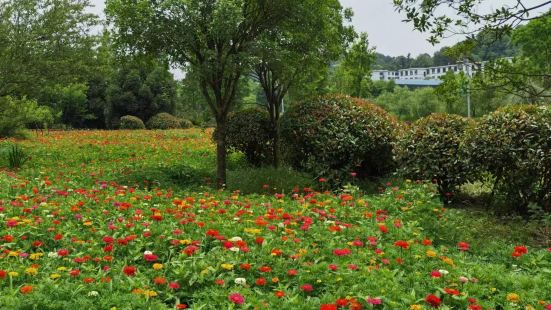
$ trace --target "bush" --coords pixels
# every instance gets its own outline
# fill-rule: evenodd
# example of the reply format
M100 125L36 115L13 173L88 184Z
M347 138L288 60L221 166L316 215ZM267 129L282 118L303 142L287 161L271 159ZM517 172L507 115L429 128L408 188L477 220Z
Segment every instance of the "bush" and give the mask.
M38 105L36 101L28 100L24 98L19 100L8 96L9 97L0 97L0 137L10 137L16 135L20 130L24 129L28 126L34 124L41 127L45 127L53 122L53 116L51 110L47 107Z
M270 162L272 151L270 125L268 113L263 110L254 108L232 113L228 117L226 133L226 141L228 149L235 152L241 152L245 155L247 162L255 166L259 166Z
M490 172L495 178L492 197L498 194L507 203L524 213L531 202L547 208L551 207L551 107L545 106L521 105L523 106L508 106L486 116L474 127L467 131L462 151L469 160L472 167L477 170Z
M186 119L181 119L179 120L180 122L180 128L185 129L191 128L193 127L193 123L190 120Z
M322 176L330 179L332 183L336 184L340 183L349 177L351 172L356 172L358 176L381 176L393 169L392 150L392 144L395 138L397 126L395 119L379 107L363 100L339 95L331 95L300 103L290 108L283 117L281 121L281 134L285 159L295 168L313 173L318 177Z
M21 168L25 162L29 161L29 157L22 147L17 144L13 144L8 151L8 166L10 169L14 169Z
M470 175L468 164L459 155L460 145L464 132L469 124L468 120L460 116L444 114L432 114L413 123L411 127L397 142L394 151L396 160L400 167L399 171L406 177L416 179L431 180L437 184L440 194L447 200L451 197L457 186L464 184Z
M146 128L142 120L138 117L129 115L125 115L120 118L120 123L119 128L122 129L126 129L135 130L144 129Z
M150 129L159 129L163 130L170 129L175 129L180 128L180 120L176 117L168 113L163 112L155 115L148 120L147 124L147 128Z

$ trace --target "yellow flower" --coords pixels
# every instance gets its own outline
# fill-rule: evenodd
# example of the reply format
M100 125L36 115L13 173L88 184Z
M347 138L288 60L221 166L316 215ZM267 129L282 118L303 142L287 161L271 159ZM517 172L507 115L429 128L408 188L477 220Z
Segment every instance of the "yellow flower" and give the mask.
M88 220L84 222L83 225L86 226L91 226L92 225L92 221Z
M437 256L437 253L435 251L431 250L427 250L426 252L426 256L428 257L432 257L432 258Z
M224 269L228 270L232 270L234 266L232 264L224 263L225 264L221 264L221 267Z
M525 310L535 310L535 308L531 305L527 305L526 307L525 305Z
M20 254L18 252L14 251L10 251L8 254L8 256L12 257L16 257Z
M142 293L146 296L149 297L154 297L158 295L155 291L151 290L146 290Z
M454 266L454 262L451 258L445 257L443 257L441 258L443 262L451 266Z
M247 233L257 235L255 234L260 234L261 232L261 230L256 228L246 228L243 230Z
M154 270L159 270L163 268L163 264L159 263L154 263L152 267L153 267Z
M506 297L507 301L515 303L520 301L520 296L518 294L514 293L508 293Z
M57 270L60 271L65 271L68 269L66 267L62 266L60 267L58 267Z
M8 275L11 277L15 277L19 275L19 273L14 271L10 271L9 273L8 271Z
M26 274L34 276L35 275L38 273L38 269L36 268L30 267L25 270L25 272Z
M54 280L60 278L61 276L60 274L54 273L55 274L51 274L49 277Z
M180 244L184 245L188 245L192 243L192 241L188 239L182 239L184 240L180 240Z
M416 304L414 304L410 306L410 310L421 310L423 309L422 305Z
M30 255L29 258L29 259L33 260L37 260L45 254L42 253L34 253Z

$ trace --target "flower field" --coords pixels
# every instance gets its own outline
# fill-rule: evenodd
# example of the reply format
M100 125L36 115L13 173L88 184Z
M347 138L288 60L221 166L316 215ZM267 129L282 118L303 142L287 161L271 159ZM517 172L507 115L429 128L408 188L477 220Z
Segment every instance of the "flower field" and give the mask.
M0 170L0 309L7 309L292 309L551 309L551 248L524 244L513 235L498 240L484 236L484 230L470 231L457 211L444 209L433 185L417 182L387 183L377 195L361 196L354 189L340 193L318 192L319 188L300 188L282 193L258 180L260 192L244 196L238 191L219 192L206 186L210 181L208 167L214 167L214 157L209 132L193 129L160 132L152 131L90 131L56 132L21 142L32 157L20 171ZM230 166L241 164L238 157L230 159ZM179 175L172 170L186 170ZM188 186L187 178L196 180Z

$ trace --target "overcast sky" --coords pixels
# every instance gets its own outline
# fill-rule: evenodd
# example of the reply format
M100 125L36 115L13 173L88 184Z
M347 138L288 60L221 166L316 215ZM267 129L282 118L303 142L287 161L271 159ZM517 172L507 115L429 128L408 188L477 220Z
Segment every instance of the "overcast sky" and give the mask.
M368 32L370 43L375 46L378 52L387 55L395 56L411 54L414 57L421 53L427 53L431 54L442 47L451 45L463 39L462 37L456 36L443 40L441 44L434 46L427 42L428 35L414 31L412 25L409 23L402 22L403 16L399 13L395 11L391 0L341 0L342 6L352 8L355 14L353 21L354 26L358 32ZM481 10L486 10L498 7L507 3L513 3L517 0L487 0ZM104 5L104 0L91 0L95 7L93 11L99 14L103 11ZM541 0L526 0L522 2L528 5L532 5L536 3L541 3Z

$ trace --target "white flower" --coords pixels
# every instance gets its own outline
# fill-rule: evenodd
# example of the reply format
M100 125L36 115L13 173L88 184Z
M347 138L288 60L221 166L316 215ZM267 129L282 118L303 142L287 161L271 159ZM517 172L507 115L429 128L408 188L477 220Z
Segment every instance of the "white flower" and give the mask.
M246 285L246 279L244 278L237 278L234 280L235 284L242 285Z
M238 252L241 250L237 247L232 247L228 249L231 251L234 252Z
M442 275L446 275L449 274L449 271L442 269L439 270L439 271Z
M49 252L48 255L49 258L56 258L58 257L58 253L56 252Z
M229 241L233 242L242 241L242 238L240 237L231 237L233 238L229 239Z
M151 251L144 251L144 255L151 255L154 253Z
M94 297L99 296L99 292L95 291L90 291L87 295L90 297Z

